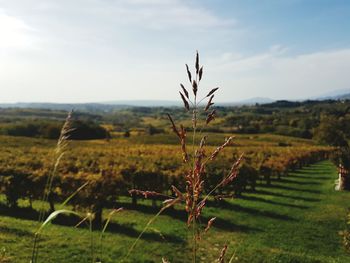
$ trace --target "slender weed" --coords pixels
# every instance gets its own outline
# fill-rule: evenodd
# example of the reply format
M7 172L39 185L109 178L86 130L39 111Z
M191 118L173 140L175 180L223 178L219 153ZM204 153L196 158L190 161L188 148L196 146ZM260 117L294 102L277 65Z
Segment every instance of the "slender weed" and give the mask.
M229 172L213 189L205 193L204 190L206 166L209 162L214 161L223 149L230 145L233 137L228 138L218 147L211 154L207 155L205 149L207 139L207 135L202 135L202 129L210 124L215 118L216 114L216 110L212 108L214 104L213 100L218 87L212 89L202 98L198 99L199 88L203 75L203 66L200 66L198 53L197 51L195 62L195 74L192 74L188 65L186 63L186 71L193 95L191 95L183 84L180 85L182 91L179 92L186 111L191 112L192 118L192 152L188 153L186 129L183 125L177 126L171 115L167 114L169 120L173 131L178 138L181 146L182 158L183 162L188 166L188 173L182 178L186 183L186 190L183 194L176 186L172 185L173 196L164 201L164 205L156 215L150 219L143 230L130 248L126 256L126 259L135 247L140 238L144 233L162 212L178 203L185 203L185 207L187 214L187 227L191 229L192 235L190 242L192 245L192 263L197 262L197 253L202 234L208 231L214 223L216 218L211 218L207 223L207 225L203 231L200 226L200 217L208 199L214 194L218 188L223 187L231 183L236 177L244 155L242 155L233 163ZM151 191L142 191L134 189L129 193L136 193L144 195L146 197L156 197L165 195ZM227 245L225 245L217 262L224 262ZM199 144L200 145L196 145L196 140L198 136L202 136ZM199 117L204 111L206 117L203 121ZM169 262L167 259L163 258L162 262ZM201 105L203 101L206 101L205 105Z
M38 220L39 224L38 230L35 234L33 243L32 254L30 262L33 263L37 262L38 255L39 251L37 246L39 241L39 234L41 230L45 225L53 220L59 213L57 214L54 208L52 197L52 188L53 182L58 170L59 164L66 151L68 144L69 135L72 130L72 110L68 115L62 128L60 134L54 153L54 162L53 167L51 172L48 176L44 190L41 207L39 210L39 216ZM46 211L44 202L49 201L50 205L51 215L47 219L52 218L48 222L47 220L43 223L45 217ZM55 216L51 217L54 213ZM58 210L63 212L64 210Z

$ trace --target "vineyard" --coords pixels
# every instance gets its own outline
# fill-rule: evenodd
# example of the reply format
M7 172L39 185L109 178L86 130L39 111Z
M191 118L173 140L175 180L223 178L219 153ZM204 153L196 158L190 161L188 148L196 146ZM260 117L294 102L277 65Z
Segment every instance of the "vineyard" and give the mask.
M126 211L119 215L117 220L111 227L111 231L120 231L129 236L128 240L137 233L149 216L157 210L166 196L172 196L171 185L177 185L182 192L185 188L184 176L189 168L182 163L181 148L166 138L172 134L161 134L150 136L143 136L142 141L136 136L104 140L80 141L69 141L67 150L59 165L58 172L53 182L53 192L46 205L41 201L47 177L52 172L56 142L52 140L5 136L0 137L2 151L0 161L1 198L4 214L36 220L36 210L45 205L48 214L80 187L86 184L69 202L69 207L76 211L96 211L95 223L100 225L111 208L124 207ZM240 200L244 204L249 200L259 200L271 194L266 190L279 188L292 191L304 191L293 187L293 177L303 167L307 167L327 158L334 151L332 147L320 146L309 140L272 135L237 135L230 146L220 153L215 163L210 164L205 172L206 182L204 189L205 194L221 180L229 168L227 165L244 153L244 162L236 179L233 183L215 192L214 196L223 196ZM185 244L179 241L179 237L173 236L172 230L163 228L168 216L185 221L179 205L178 209L168 211L153 228L146 232L145 239L151 238L157 240L164 238L170 242L175 242L177 249L187 249ZM222 214L225 207L232 207L232 214L237 209L244 212L255 211L253 208L243 207L230 201L221 201L212 199L204 212L205 218L208 218L207 212ZM224 217L218 220L214 232L224 236L232 231L245 232L250 229L225 220L228 214L224 213ZM218 141L224 141L228 134L208 134L208 145L216 145ZM128 193L132 189L161 193L163 195L152 196L145 200L144 193ZM75 224L80 220L72 218L62 217L55 220L60 224ZM288 217L268 212L266 216L289 221ZM135 216L133 226L117 226ZM173 251L163 248L166 253L170 259L174 256ZM217 147L208 146L206 154L210 155ZM117 238L121 242L121 237L109 233L107 238ZM118 250L112 257L121 257L122 251ZM68 240L75 235L74 230L70 229ZM319 190L305 190L306 193L315 193ZM55 227L54 233L59 236L59 227ZM149 256L153 258L163 253L158 252ZM279 203L266 198L267 203ZM212 258L215 250L206 256ZM54 243L43 242L49 247ZM180 228L178 221L173 227ZM290 187L283 182L292 182ZM2 229L12 232L3 225ZM25 221L19 221L27 228ZM154 144L158 137L160 143ZM148 262L144 258L139 262ZM10 249L9 254L14 256ZM295 204L289 204L292 208ZM142 247L145 241L141 241ZM9 219L4 217L5 222ZM313 188L311 184L307 186Z
M88 182L87 186L71 201L84 207L98 206L101 214L103 206L113 207L115 200L121 196L130 196L128 192L131 189L154 191L165 194L170 194L171 185L177 185L180 189L184 190L183 177L189 168L182 164L180 150L177 145L155 144L139 144L126 139L106 140L71 142L68 150L61 162L59 169L59 175L53 182L54 191L50 199L51 207L54 211L54 203L63 201L84 183ZM333 148L313 145L310 141L279 136L273 137L256 136L250 138L246 136L238 136L232 146L220 154L218 161L209 166L206 172L206 182L205 189L212 189L222 178L225 173L225 167L243 153L246 160L235 182L224 189L225 193L221 192L216 194L234 195L239 196L246 189L254 189L257 181L262 180L269 184L272 178L280 178L287 175L288 171L293 171L309 164L325 159ZM53 166L54 158L52 154L55 146L52 141L23 138L3 137L0 164L0 173L1 191L6 197L7 204L11 207L16 207L18 199L27 199L31 202L41 199L47 178ZM135 206L139 197L133 194L132 199ZM214 151L216 147L212 146L208 148L209 154ZM98 193L92 199L93 193Z

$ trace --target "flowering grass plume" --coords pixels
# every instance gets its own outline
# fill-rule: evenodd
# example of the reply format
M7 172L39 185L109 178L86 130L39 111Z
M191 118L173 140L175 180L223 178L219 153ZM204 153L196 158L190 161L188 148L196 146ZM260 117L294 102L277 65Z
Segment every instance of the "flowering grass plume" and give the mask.
M183 178L186 184L185 192L183 193L176 187L172 185L173 196L169 197L163 202L164 206L161 209L148 223L129 251L127 257L141 236L155 219L166 209L179 203L184 203L187 214L187 226L192 229L192 236L191 240L192 246L192 262L196 262L197 258L198 242L201 238L202 234L208 232L215 222L215 217L209 220L206 227L202 230L200 226L200 217L208 199L218 188L223 187L233 182L238 173L239 167L244 155L242 155L233 163L229 172L211 191L204 192L206 165L210 162L214 161L221 151L228 147L233 139L233 137L228 138L208 156L205 150L207 140L207 136L201 135L202 129L210 124L216 118L216 110L213 109L215 92L219 89L218 87L212 88L203 98L199 99L199 88L203 75L203 66L200 66L198 53L197 51L195 62L195 70L193 75L189 67L186 63L186 69L190 87L188 90L182 82L180 85L181 90L179 92L185 110L191 113L192 125L192 149L191 153L188 152L187 141L187 132L183 125L177 126L171 115L167 114L172 130L178 138L181 146L182 160L189 167L188 171ZM146 197L158 197L167 198L165 195L151 191L142 191L134 189L129 192ZM224 258L227 248L226 244L220 256L219 262L224 262ZM199 117L204 111L206 119L202 120ZM199 144L195 143L198 136L202 136ZM168 262L164 257L162 262ZM192 94L188 91L192 90Z

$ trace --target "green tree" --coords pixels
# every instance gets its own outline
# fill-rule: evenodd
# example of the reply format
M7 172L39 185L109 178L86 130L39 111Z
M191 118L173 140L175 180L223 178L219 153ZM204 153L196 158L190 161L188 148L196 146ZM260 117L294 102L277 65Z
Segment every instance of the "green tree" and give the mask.
M342 128L339 121L335 118L329 117L327 117L322 119L320 125L314 130L314 134L313 138L317 140L317 141L321 143L326 144L333 146L344 147L348 147L348 143L346 139L345 135L342 130Z

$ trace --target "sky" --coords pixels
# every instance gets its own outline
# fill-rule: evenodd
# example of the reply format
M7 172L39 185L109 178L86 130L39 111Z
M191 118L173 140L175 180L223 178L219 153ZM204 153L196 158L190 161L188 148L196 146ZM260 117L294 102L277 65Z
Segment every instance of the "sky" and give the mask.
M200 94L205 95L211 88L220 87L216 95L216 101L231 102L257 97L268 97L274 99L302 99L322 95L337 90L350 89L350 1L324 0L146 0L0 0L0 103L25 102L100 102L126 100L179 100L179 82L190 88L185 69L185 62L193 69L196 50L200 52L200 63L205 67L199 90Z

